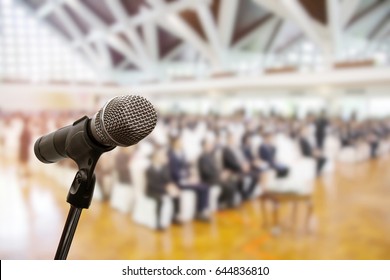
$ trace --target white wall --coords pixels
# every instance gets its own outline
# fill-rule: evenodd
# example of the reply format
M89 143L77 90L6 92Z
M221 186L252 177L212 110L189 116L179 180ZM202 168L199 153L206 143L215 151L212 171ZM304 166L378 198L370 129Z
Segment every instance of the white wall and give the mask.
M225 91L212 89L192 92L188 90L188 86L184 87L182 91L151 93L142 94L149 98L162 112L183 111L204 114L214 111L224 114L230 113L240 108L245 108L249 114L260 111L267 113L273 109L278 112L289 115L297 111L300 117L311 111L318 111L325 108L332 114L337 114L346 117L356 110L361 118L370 117L381 117L390 114L390 80L386 82L379 82L373 85L369 84L365 86L361 84L345 86L324 85L300 87L291 87L281 84L279 88L262 87L238 90L230 89ZM67 86L17 85L0 85L0 109L5 110L13 110L30 111L44 109L60 110L65 109L82 109L93 110L97 109L95 102L98 96L101 100L100 105L113 96L124 94L139 94L144 92L141 87L128 88L95 86Z

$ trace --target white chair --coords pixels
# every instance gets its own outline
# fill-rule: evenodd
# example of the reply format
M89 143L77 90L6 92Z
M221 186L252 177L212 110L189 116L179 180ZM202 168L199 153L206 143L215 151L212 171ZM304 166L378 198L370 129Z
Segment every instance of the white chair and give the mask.
M355 163L365 161L369 159L370 157L370 147L368 144L364 143L360 143L353 147L348 147L342 148L339 154L338 160L341 162L350 163Z
M339 140L337 137L331 136L327 136L325 140L324 147L324 153L325 157L329 160L333 160L337 158L337 156L339 153L341 148L341 144Z
M316 163L314 159L308 158L301 158L292 166L290 168L289 176L286 178L276 178L275 173L270 173L266 183L265 190L268 191L283 193L287 193L306 194L311 192L314 180L316 176Z
M158 222L157 224L156 209L157 205L155 201L145 195L145 189L146 181L145 174L146 170L149 165L149 161L146 156L147 149L141 149L144 147L141 147L136 154L133 159L131 164L130 171L133 183L134 191L134 208L132 214L133 219L135 222L153 229L157 228Z
M201 153L201 143L202 139L196 132L189 129L184 129L181 137L183 145L183 152L186 158L189 162L196 162L197 159Z
M351 147L345 147L341 149L337 159L341 162L344 163L353 163L357 162L357 160L355 148Z
M194 191L189 190L185 190L180 192L180 205L179 220L184 223L192 221L194 219L196 212L196 195Z
M361 143L357 145L356 150L356 158L358 162L360 162L368 160L370 157L370 147L368 144L364 143Z
M150 198L145 195L137 196L134 207L133 215L132 215L134 222L148 227L152 229L157 229L158 221L160 221L160 226L164 229L168 228L171 224L171 219L173 212L173 204L171 199L167 196L163 197L162 207L160 217L157 217L157 205L156 201Z
M160 217L157 217L157 202L153 199L149 197L145 194L146 183L145 172L150 163L148 159L142 155L134 156L131 166L131 172L134 188L134 208L132 214L133 221L139 224L143 225L152 229L156 229L158 225L158 221L160 221L160 225L163 229L168 228L171 224L172 217L173 213L173 205L172 201L168 196L164 196L162 204L162 208L160 213Z
M160 213L160 217L157 217L157 204L154 199L150 198L143 194L136 197L133 213L133 219L135 222L153 229L157 229L158 221L160 221L160 225L163 229L167 228L171 225L173 214L173 203L171 198L167 195L163 197L162 208ZM179 220L184 223L192 221L195 215L195 204L196 200L195 197L195 193L191 191L182 191L180 195L180 212L178 216Z
M384 140L380 142L378 150L378 155L380 156L384 156L388 154L390 150L390 145L389 141L385 140Z
M273 233L277 234L280 232L279 223L279 204L283 202L292 203L293 207L292 218L293 225L295 226L296 220L297 204L302 201L307 207L307 212L305 224L308 230L310 220L313 212L313 204L312 199L313 185L316 174L316 165L315 160L306 158L298 161L290 170L291 175L290 175L288 180L269 180L266 187L261 197L262 203L262 209L264 224L267 226L266 201L271 201L273 204Z
M123 213L128 213L132 210L134 202L134 191L132 186L130 185L117 182L116 184L115 182L112 192L110 202L111 207Z
M294 165L298 157L299 159L299 150L297 145L293 140L286 136L282 134L278 134L275 138L275 145L277 152L276 156L277 162L279 162L288 166L292 166Z

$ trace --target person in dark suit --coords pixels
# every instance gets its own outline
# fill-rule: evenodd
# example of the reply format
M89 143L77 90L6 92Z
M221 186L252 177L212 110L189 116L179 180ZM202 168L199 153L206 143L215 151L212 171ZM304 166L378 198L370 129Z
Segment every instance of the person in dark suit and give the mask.
M367 123L367 140L370 146L370 155L372 159L376 158L378 154L378 150L380 143L380 141L384 138L384 134L382 129L381 128L379 123L375 123L374 121L370 120Z
M208 207L209 195L209 189L207 185L200 182L198 178L191 173L190 166L187 161L182 150L182 145L180 137L172 137L171 142L170 149L168 153L169 161L169 166L171 175L173 180L181 190L190 190L195 192L197 197L197 217L199 220L208 221L209 219Z
M353 138L350 125L347 123L343 123L340 128L339 131L339 136L342 147L346 147L353 146Z
M327 129L329 122L326 116L326 113L324 109L320 114L318 118L316 120L314 126L315 124L315 137L316 141L317 149L322 150L324 145Z
M299 133L299 144L301 152L304 157L307 157L312 158L316 160L316 166L317 176L319 176L326 162L326 158L322 155L322 153L319 149L313 148L308 139L308 135L307 129L303 128L302 127Z
M198 169L201 180L203 182L209 185L210 186L219 184L220 176L220 171L217 165L216 160L214 154L214 145L212 141L210 140L204 140L202 143L202 152L198 160Z
M252 151L251 141L250 140L251 135L247 133L243 135L242 140L242 144L241 146L242 152L247 161L251 163L253 162L255 158Z
M209 140L204 140L202 143L202 153L198 160L198 169L201 180L203 182L209 186L218 185L221 189L221 194L219 200L220 204L229 208L234 207L234 199L235 195L238 191L238 186L237 182L233 179L230 172L226 170L221 170L217 163L215 152L215 146L213 141Z
M264 171L264 164L260 158L254 153L253 154L252 143L252 139L250 134L244 134L243 138L242 139L242 147L241 145L242 152L245 158L250 165L250 167L253 172L257 172L260 173Z
M236 176L239 183L239 187L243 200L250 198L255 188L259 181L259 173L251 171L251 165L244 155L242 150L236 143L235 136L231 133L228 137L228 141L227 145L223 148L222 153L222 160L224 169L229 171ZM248 184L246 179L249 179Z
M174 213L172 218L176 223L176 217L179 211L179 197L180 191L176 184L175 185L172 179L167 161L166 151L161 148L153 152L151 159L151 163L150 167L146 171L146 195L157 201L156 213L158 218L157 220L158 222L157 228L162 229L160 222L160 218L163 198L166 194L172 198L174 205Z
M357 121L351 120L353 121L348 121L342 125L342 127L340 131L340 137L343 148L344 147L352 146L352 147L357 145L362 139L364 135L364 134L363 130L359 127L359 125Z
M231 147L225 146L223 149L222 154L223 160L223 164L226 169L234 173L239 173L244 172L249 170L249 165L245 163L241 164Z
M268 164L269 168L274 169L278 178L282 178L287 177L289 173L289 168L284 165L283 164L276 161L276 149L273 143L273 134L269 132L264 134L264 142L260 145L259 152L259 156L262 160Z

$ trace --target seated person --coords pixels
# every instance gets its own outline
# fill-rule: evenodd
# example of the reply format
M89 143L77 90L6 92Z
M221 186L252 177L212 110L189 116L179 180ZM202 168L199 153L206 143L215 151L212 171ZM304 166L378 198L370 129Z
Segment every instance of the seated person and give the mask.
M260 172L264 171L265 167L265 165L260 158L256 157L253 153L252 148L253 147L252 142L252 136L247 134L243 136L242 141L242 152L245 158L250 165L251 169L251 170L255 171Z
M230 172L235 175L239 184L242 197L244 200L250 198L259 180L259 173L251 171L251 164L247 161L240 148L236 143L235 138L233 134L229 134L227 141L227 145L223 148L222 153L222 164L224 169ZM245 178L250 180L248 185L245 184Z
M308 132L306 128L301 128L299 135L299 144L301 152L304 157L308 157L312 158L316 160L316 168L317 176L321 174L322 169L326 162L326 159L322 154L321 150L312 147L312 146L308 140Z
M329 122L327 116L325 115L327 115L325 110L322 110L320 114L314 123L315 127L315 133L316 145L318 150L322 150L324 145L327 131L328 125L329 127Z
M218 185L221 189L221 194L219 199L220 205L225 205L230 208L234 206L234 198L235 194L238 190L238 184L231 178L231 174L226 170L222 171L218 166L215 154L215 146L213 140L204 140L202 143L202 152L198 160L198 166L199 174L201 181L209 186Z
M383 132L378 124L376 124L372 121L371 120L368 124L368 131L367 140L370 146L370 155L372 159L377 157L378 153L378 150L381 140L383 140L384 133Z
M276 161L276 148L273 143L273 134L269 132L264 134L264 140L259 149L259 156L262 160L268 164L268 167L276 171L276 174L278 178L282 178L287 177L289 173L289 168L284 165Z
M348 125L344 124L343 124L340 129L339 134L340 140L342 147L348 147L353 145L352 135L350 129Z
M151 157L151 163L150 167L146 171L146 195L156 200L157 204L156 211L158 224L157 227L158 229L162 229L160 222L160 217L162 206L163 196L166 195L170 196L172 198L174 205L174 214L172 218L174 222L179 211L179 197L180 191L178 187L173 183L167 161L166 151L161 148L154 151Z
M181 190L190 190L195 192L197 197L197 219L205 221L209 220L208 206L209 196L209 190L208 186L200 182L198 178L191 173L190 166L187 161L183 153L181 140L180 137L173 137L171 141L170 149L168 153L169 161L169 165L170 171L173 181Z
M363 132L359 127L359 124L355 121L349 121L348 123L344 124L340 132L340 136L342 145L342 147L353 147L357 145L361 140L364 133Z

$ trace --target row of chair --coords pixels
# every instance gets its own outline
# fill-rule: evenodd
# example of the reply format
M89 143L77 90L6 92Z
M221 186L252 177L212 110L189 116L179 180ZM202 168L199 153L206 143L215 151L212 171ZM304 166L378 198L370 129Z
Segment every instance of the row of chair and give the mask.
M325 154L327 158L343 163L356 163L365 161L371 158L371 149L369 143L365 142L362 142L355 145L351 146L342 147L340 141L336 137L330 136L326 138L325 145ZM388 154L390 151L390 142L383 140L379 144L376 155L380 156Z
M135 222L153 229L157 228L158 220L163 228L169 227L171 223L171 219L173 212L173 203L169 197L163 197L161 216L157 217L157 205L156 201L145 194L146 183L145 172L149 164L149 159L144 153L138 153L132 160L130 168L132 179L132 186L130 186L116 182L112 190L110 201L110 205L115 209L123 213L129 214ZM298 197L310 197L312 192L316 174L316 164L314 159L304 158L300 155L299 149L297 143L290 138L281 134L275 138L275 144L278 150L277 157L279 161L287 165L290 169L289 176L283 179L277 178L273 172L268 172L264 187L259 185L252 196L256 197L262 196L267 197L267 194L279 194L288 193L289 195L293 194ZM323 172L328 173L332 172L337 161L342 162L357 162L369 158L370 153L368 144L365 144L355 147L342 148L337 138L328 135L325 142L324 153L327 158L327 162ZM180 207L179 220L184 223L194 220L196 205L196 197L193 191L186 190L181 192L180 197ZM49 165L42 169L46 174L56 180L56 183L68 188L73 180L76 171L72 168L55 165ZM209 203L209 211L212 213L218 209L218 201L221 190L219 186L212 186L210 190ZM390 152L390 144L384 142L380 144L379 153L384 154ZM94 200L102 200L101 188L97 185L95 189ZM239 204L239 198L237 198L237 204Z
M116 182L112 190L110 201L111 207L125 214L130 214L134 222L148 227L153 229L157 229L158 219L162 228L168 228L171 223L171 219L173 212L173 204L171 199L167 196L163 198L162 209L160 213L161 217L157 217L157 204L155 200L145 195L145 185L146 187L145 171L149 164L148 159L141 156L138 156L133 159L130 169L132 177L132 186ZM288 178L284 179L278 179L273 173L269 173L266 189L282 192L286 191L290 192L294 191L299 192L311 192L312 186L311 184L315 175L315 164L313 160L301 159L295 163ZM180 207L179 220L184 223L192 221L195 217L196 201L195 193L189 190L181 191L180 198ZM68 189L73 179L76 171L72 168L56 165L51 165L42 169L48 175L54 179L56 183ZM209 211L212 213L218 209L218 201L221 190L219 186L212 186L210 189L209 202ZM98 183L95 187L94 200L98 201L102 200L102 194ZM262 189L259 185L254 193L254 197L259 197L262 193ZM238 195L236 199L236 204L240 204L240 199ZM312 170L312 172L307 172L307 170Z

